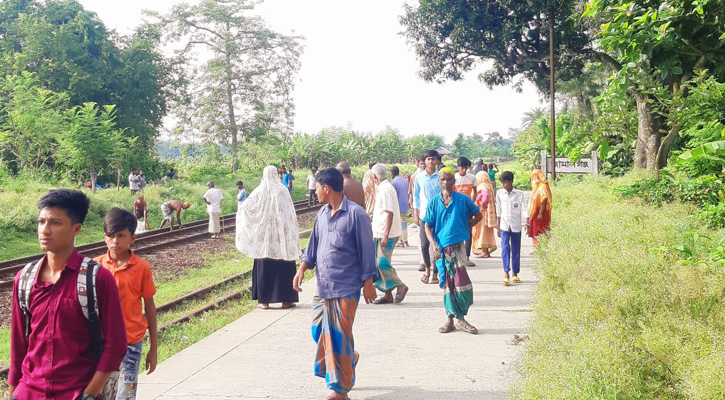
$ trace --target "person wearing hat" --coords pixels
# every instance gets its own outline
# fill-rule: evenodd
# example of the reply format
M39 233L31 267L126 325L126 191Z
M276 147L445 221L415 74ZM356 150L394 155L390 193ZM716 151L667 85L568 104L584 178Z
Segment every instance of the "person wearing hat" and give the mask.
M477 334L478 330L466 320L465 316L473 302L472 284L466 270L466 263L467 259L465 241L471 238L470 229L482 219L481 211L467 195L454 191L455 173L450 167L445 167L439 171L439 183L441 192L430 199L427 205L427 209L424 218L426 235L430 241L439 276L440 286L444 291L444 306L448 319L446 323L438 329L440 333L447 333L454 330L459 329L472 334Z
M208 232L211 233L211 238L219 238L221 229L220 214L221 216L221 204L224 197L220 189L216 188L214 181L209 181L207 184L208 189L202 197L202 199L207 205L207 212L209 216Z
M161 224L158 229L161 229L165 224L167 220L170 222L170 230L174 230L174 210L176 213L179 229L183 227L181 222L180 215L182 209L187 209L191 206L189 202L182 202L178 200L172 200L161 204L161 208L163 217Z

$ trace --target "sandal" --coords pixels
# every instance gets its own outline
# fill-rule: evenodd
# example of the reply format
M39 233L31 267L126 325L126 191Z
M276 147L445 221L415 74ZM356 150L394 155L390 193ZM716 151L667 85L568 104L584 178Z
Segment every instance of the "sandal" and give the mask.
M427 284L429 283L430 275L428 274L423 274L420 280L425 284Z
M503 281L503 285L505 286L509 286L510 285L509 280L509 278L505 278Z
M438 331L440 333L448 333L452 331L456 330L456 328L453 322L451 321L449 322L448 322L439 328Z
M409 289L406 284L405 289L401 294L401 291L399 290L397 291L395 297L394 302L397 304L401 303L404 299L406 296Z
M431 281L430 283L433 284L439 284L439 279L436 275Z
M279 308L283 309L287 309L296 307L296 304L294 303L283 303L281 307Z
M339 393L336 392L336 393L330 395L325 399L330 400L349 400L349 398L347 395Z
M382 297L377 299L372 302L375 304L386 304L394 302L390 300L386 297L384 296Z
M458 322L457 321L456 326L457 328L465 331L472 334L477 334L478 332L477 328L472 325L465 320L463 320Z
M264 310L265 310L269 309L269 305L268 304L264 304L260 303L261 304L258 304L257 308Z
M517 276L514 276L513 279L513 283L521 283L521 279Z

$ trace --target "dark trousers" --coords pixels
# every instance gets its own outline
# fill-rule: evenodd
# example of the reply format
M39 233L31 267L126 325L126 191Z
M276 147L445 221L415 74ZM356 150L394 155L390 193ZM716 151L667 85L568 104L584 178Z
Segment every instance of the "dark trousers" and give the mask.
M317 203L318 201L316 195L316 189L308 189L308 206L311 206Z
M425 226L428 225L422 221L420 223L420 249L423 257L424 265L428 268L433 267L433 273L437 273L437 268L435 263L431 264L431 258L430 243L426 234Z
M517 275L520 271L520 258L521 240L522 232L518 232L500 231L501 239L502 251L503 267L505 272L509 272L512 267L513 270L513 275Z

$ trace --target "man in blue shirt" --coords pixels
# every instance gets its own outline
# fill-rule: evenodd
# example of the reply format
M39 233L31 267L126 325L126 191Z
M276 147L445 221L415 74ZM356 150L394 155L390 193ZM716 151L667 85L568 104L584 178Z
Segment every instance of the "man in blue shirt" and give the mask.
M431 278L431 270L430 243L425 233L425 224L424 220L429 200L441 192L440 186L438 182L438 174L437 167L440 163L439 158L439 154L434 150L429 150L424 153L426 169L417 174L414 184L413 191L413 213L414 223L420 227L420 248L424 263L419 270L425 271L420 280L424 283L428 283ZM435 265L433 265L433 274L431 283L435 284L439 283Z
M325 378L327 386L332 392L328 399L344 400L355 383L355 367L360 354L355 351L352 329L361 289L366 303L371 304L377 296L374 281L377 272L371 222L364 209L343 195L343 176L337 169L329 168L318 173L316 180L316 192L319 202L328 205L321 208L311 233L308 246L293 282L294 289L300 292L305 272L314 268L317 280L317 292L313 300L312 335L318 346L314 367L315 375ZM331 350L332 354L325 354Z
M403 247L408 247L407 220L407 213L409 208L408 203L408 195L409 183L407 180L400 176L400 172L398 166L394 166L389 170L393 179L391 183L396 191L399 204L399 208L401 221L402 234L400 237L398 246Z
M464 319L473 300L472 284L466 270L466 258L465 241L470 239L470 228L478 223L483 218L479 209L468 196L454 191L453 186L455 181L453 169L446 167L439 171L439 181L441 189L441 193L430 199L424 219L426 235L430 240L440 277L440 286L444 291L444 306L449 320L439 329L439 333L447 333L457 328L476 335L478 330ZM453 321L454 317L458 320L455 326Z

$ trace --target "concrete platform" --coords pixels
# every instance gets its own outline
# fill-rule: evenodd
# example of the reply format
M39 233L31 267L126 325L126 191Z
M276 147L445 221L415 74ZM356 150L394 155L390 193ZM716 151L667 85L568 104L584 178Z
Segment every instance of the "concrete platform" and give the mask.
M355 345L360 354L356 385L349 395L353 399L504 399L517 377L516 366L525 344L511 345L512 335L523 333L532 317L530 302L537 280L531 268L531 240L522 238L522 283L506 287L502 286L503 272L499 248L490 259L472 258L477 266L468 269L474 288L474 303L466 318L480 330L477 336L458 331L442 335L436 331L446 320L441 291L437 285L421 283L418 270L419 254L417 246L395 249L392 259L399 275L411 289L402 304L372 305L360 303L354 324ZM313 375L312 368L316 346L310 335L311 299L315 290L315 280L305 282L298 307L291 310L255 310L160 364L152 375L140 375L138 399L324 399L328 394L324 380ZM411 242L417 243L417 227L411 227Z

